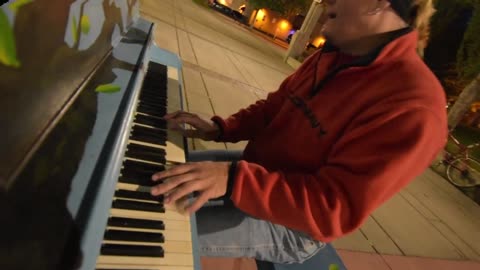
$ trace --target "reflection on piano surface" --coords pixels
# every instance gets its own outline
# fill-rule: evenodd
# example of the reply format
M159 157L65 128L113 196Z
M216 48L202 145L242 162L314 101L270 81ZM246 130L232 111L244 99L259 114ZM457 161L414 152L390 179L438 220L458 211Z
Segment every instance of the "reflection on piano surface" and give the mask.
M95 46L99 55L91 56L92 51L85 52L83 58L73 57L77 62L68 63L65 59L52 56L41 75L29 77L32 72L41 72L28 66L31 61L22 59L22 50L18 51L22 67L12 67L0 62L0 88L9 95L2 94L2 104L18 104L15 110L12 105L2 108L1 120L2 130L8 130L1 145L8 145L0 155L0 159L3 163L0 172L0 229L0 270L17 269L168 269L177 270L198 269L199 265L195 245L196 230L194 216L185 216L173 206L163 205L162 198L150 196L151 174L174 164L185 162L186 150L184 138L166 130L166 124L162 117L165 113L181 109L184 104L180 62L177 56L152 45L152 24L141 19L130 25L119 42L113 42L119 32L114 26L118 16L107 17ZM93 8L103 8L107 16L120 5L111 1L96 1L98 6L85 0L86 5L80 5L85 15ZM24 87L33 84L38 86L38 100L45 104L30 106L31 99L37 99L32 90ZM25 13L48 4L38 1L15 16L28 17ZM62 76L54 76L61 67L49 68L53 63L64 66ZM28 78L33 81L15 85L16 78ZM23 133L11 131L19 126L18 120L24 124ZM55 8L56 18L71 18ZM33 21L48 21L52 18L31 17ZM81 48L81 40L74 40L73 47ZM16 121L11 121L16 109L19 113ZM62 96L55 101L55 91ZM129 9L135 1L128 1Z

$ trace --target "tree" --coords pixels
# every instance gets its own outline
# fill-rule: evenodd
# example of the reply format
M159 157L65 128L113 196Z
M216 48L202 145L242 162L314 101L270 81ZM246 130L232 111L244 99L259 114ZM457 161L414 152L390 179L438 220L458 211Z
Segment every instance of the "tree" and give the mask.
M458 124L462 118L471 106L471 104L480 99L480 74L464 89L455 103L448 113L448 125L450 130L453 130Z
M473 14L470 20L462 42L460 48L457 53L457 71L459 75L457 79L461 82L472 81L461 93L454 105L450 110L448 116L449 128L453 128L457 125L473 103L480 100L480 36L477 34L480 33L480 0L471 0L474 9Z
M283 15L289 18L295 15L306 11L311 4L313 0L248 0L249 4L255 9L266 8L278 12Z
M480 0L478 0L473 3L474 10L473 15L469 21L467 30L466 30L463 41L457 53L457 69L461 80L469 81L473 79L480 71L480 39L479 35L480 31Z
M472 15L473 9L470 0L458 0L454 1L448 0L437 0L435 3L436 12L433 17L431 23L431 32L429 44L425 50L425 61L442 83L447 93L451 95L458 95L468 82L460 82L458 78L457 60L456 56L468 27L468 23Z

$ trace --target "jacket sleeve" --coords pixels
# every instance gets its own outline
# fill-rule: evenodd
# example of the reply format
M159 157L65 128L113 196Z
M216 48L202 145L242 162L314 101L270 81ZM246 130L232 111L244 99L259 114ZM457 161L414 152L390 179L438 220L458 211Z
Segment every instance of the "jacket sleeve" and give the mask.
M353 123L333 147L325 164L314 173L286 173L279 171L269 171L259 165L242 161L238 162L230 198L236 207L252 216L307 233L317 240L328 242L351 232L360 226L369 214L425 170L446 142L447 131L445 117L436 115L427 109L415 109L407 112L391 114L386 117L384 113L365 115Z
M249 140L255 137L258 131L262 129L269 124L276 113L279 110L288 94L291 89L289 89L289 83L297 78L314 63L319 54L314 54L305 60L301 66L292 74L284 80L277 91L268 94L267 98L263 100L260 100L246 108L245 108L225 119L215 115L212 119L220 128L222 132L220 136L216 141L221 142L236 142L244 140Z

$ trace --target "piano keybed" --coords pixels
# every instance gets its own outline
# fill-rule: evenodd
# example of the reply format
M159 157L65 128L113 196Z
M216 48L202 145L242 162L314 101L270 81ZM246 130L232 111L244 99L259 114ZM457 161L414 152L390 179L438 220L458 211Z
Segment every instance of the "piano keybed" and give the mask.
M150 187L155 183L150 179L153 173L164 170L173 164L185 162L184 140L182 136L167 131L166 121L161 118L168 112L172 112L180 109L181 100L178 89L178 69L150 62L139 96L137 107L124 157L123 166L116 186L109 217L96 267L98 269L143 269L190 270L194 268L192 249L190 220L189 216L180 213L174 205L164 205L162 196L156 197L149 195Z

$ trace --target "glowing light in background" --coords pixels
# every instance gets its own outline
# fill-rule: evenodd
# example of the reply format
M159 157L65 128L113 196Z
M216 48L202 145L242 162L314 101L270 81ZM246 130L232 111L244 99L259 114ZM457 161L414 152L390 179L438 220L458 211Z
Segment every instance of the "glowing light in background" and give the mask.
M324 37L320 36L321 37L317 37L312 43L313 45L317 47L317 48L322 46L324 45L326 41Z
M261 10L258 10L256 19L258 20L262 20L265 15L265 13L263 9L259 9Z
M217 0L217 2L223 5L227 5L227 2L224 0Z
M284 20L283 19L280 23L280 29L285 30L288 28L289 28L290 24L288 21Z

